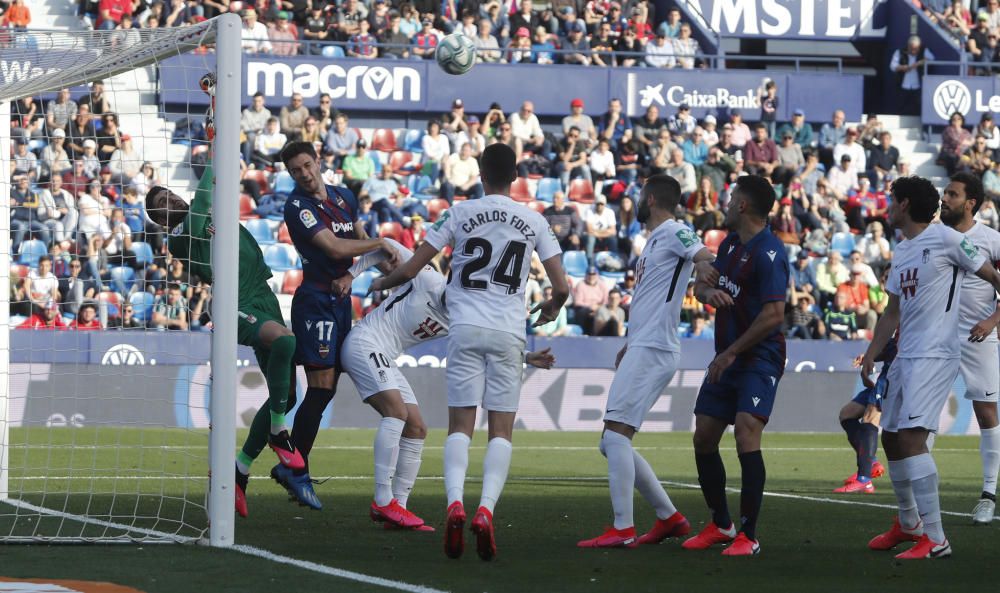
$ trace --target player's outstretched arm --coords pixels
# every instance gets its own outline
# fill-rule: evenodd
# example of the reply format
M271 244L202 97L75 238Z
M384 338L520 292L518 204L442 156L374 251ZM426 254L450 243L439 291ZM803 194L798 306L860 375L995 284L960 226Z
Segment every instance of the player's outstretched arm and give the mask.
M525 359L526 363L537 368L545 369L547 370L552 368L556 362L556 358L551 352L551 348L544 348L546 349L536 352L525 352Z
M709 284L706 278L699 276L696 281L694 293L699 302L709 305L716 308L729 307L734 305L734 301L730 295L724 291L713 287L715 283ZM718 281L717 276L715 282Z
M569 296L569 288L562 263L561 254L550 257L542 262L543 266L552 286L552 297L548 300L542 302L532 309L530 313L541 312L532 327L537 327L550 322L557 318L560 310Z
M996 311L989 317L981 321L974 325L970 332L969 341L974 342L980 342L986 339L996 328L1000 320L1000 306L998 306ZM1000 292L1000 273L993 266L992 262L986 261L976 273L978 277L992 284L997 292Z
M898 295L889 292L889 301L881 317L876 324L873 337L862 359L860 366L861 377L866 387L874 387L875 384L871 377L874 371L875 360L884 349L899 326L900 316Z
M349 239L339 238L330 229L324 229L314 235L312 239L313 243L322 249L325 255L333 259L346 259L360 256L371 250L380 249L391 251L390 247L381 239Z
M410 259L403 264L395 268L392 273L385 277L376 279L371 285L370 292L385 290L393 288L413 279L420 271L424 266L428 264L439 251L428 242L424 242L417 250Z
M714 265L716 257L711 251L704 247L692 258L695 265L695 272L696 278L702 279L710 286L716 286L720 274L718 270Z

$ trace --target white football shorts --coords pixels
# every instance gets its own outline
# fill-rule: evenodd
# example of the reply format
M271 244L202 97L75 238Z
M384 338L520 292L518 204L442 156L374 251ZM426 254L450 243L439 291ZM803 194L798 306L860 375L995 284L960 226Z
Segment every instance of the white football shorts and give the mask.
M347 336L341 351L341 365L354 383L363 401L374 395L384 391L395 390L399 391L405 404L418 404L417 400L410 385L395 363L394 357L388 353L388 349L384 347L373 333L362 328L354 328Z
M460 325L449 328L447 368L448 407L473 407L480 406L487 411L514 412L518 410L522 379L525 339L508 332L469 325Z
M966 386L965 398L974 401L997 402L1000 389L1000 353L998 353L998 344L996 340L980 342L970 342L964 337L962 338L960 371L965 382Z
M680 357L679 353L647 347L638 346L628 348L614 376L609 392L604 420L625 423L638 431L645 416L656 402L675 374Z
M881 426L885 431L896 432L902 429L921 427L933 432L937 431L941 412L947 401L959 371L960 358L896 358L891 367L888 378L889 386L882 408Z

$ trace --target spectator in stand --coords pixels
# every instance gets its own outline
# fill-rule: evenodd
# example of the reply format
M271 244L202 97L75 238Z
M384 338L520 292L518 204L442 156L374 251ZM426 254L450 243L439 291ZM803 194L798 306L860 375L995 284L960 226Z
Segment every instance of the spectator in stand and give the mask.
M124 330L133 329L145 329L144 323L136 318L134 314L134 306L130 303L125 303L122 308L121 317L111 317L108 321L108 329L120 329Z
M359 22L359 32L352 36L347 47L347 55L351 57L362 59L374 59L378 57L377 42L376 37L370 33L370 25L368 20L363 20Z
M52 232L55 240L59 242L72 239L76 230L79 215L75 207L76 199L63 188L62 176L53 176L50 181L47 189L40 194L40 204L38 212L39 218Z
M436 119L430 119L427 125L426 132L421 140L422 150L422 173L431 177L432 181L438 179L444 161L450 153L450 144L448 139L441 131L440 122Z
M714 147L719 141L719 135L716 128L717 122L715 115L707 114L702 121L702 126L705 131L705 141L710 147Z
M817 286L816 276L814 271L810 264L811 258L806 250L801 250L797 253L795 264L790 271L790 294L793 300L804 296L808 296L815 302L818 293Z
M668 11L666 20L662 22L658 28L657 33L664 33L666 37L673 39L679 36L681 25L682 27L681 14L679 8L673 7Z
M0 9L0 26L6 25L16 30L26 30L31 21L30 11L23 0L14 0L5 14Z
M438 42L438 37L436 33L433 29L433 19L424 18L421 23L423 28L413 37L412 42L413 46L412 50L412 54L417 57L424 59L433 59Z
M857 248L860 253L863 260L865 262L875 270L881 270L887 268L891 263L892 257L892 253L889 241L884 237L884 224L878 221L873 221L868 225L866 234L858 241Z
M369 15L367 20L370 26L369 29L370 33L377 38L381 38L384 33L389 30L391 22L391 12L389 3L385 0L375 0L373 4L373 9Z
M965 117L959 112L955 112L950 116L949 125L942 131L942 146L936 163L945 167L950 176L955 173L961 157L974 141L971 134L965 127Z
M521 28L525 28L529 31L533 31L542 24L538 15L532 11L533 5L532 0L522 0L519 4L519 8L517 12L512 14L509 18L510 29L516 31Z
M103 126L97 138L97 157L100 162L102 167L107 165L112 155L117 150L121 148L122 142L122 133L119 128L118 116L113 113L107 113L102 116Z
M689 70L697 67L704 68L708 65L700 56L702 50L697 40L692 37L692 32L690 24L686 23L682 23L677 37L672 40L673 50L677 64L680 68Z
M572 288L574 323L582 327L585 334L593 336L594 321L597 311L607 302L608 292L600 278L596 266L590 266L582 282L577 282Z
M661 28L657 32L656 37L652 40L646 43L644 48L645 56L645 65L650 67L670 69L676 65L675 52L674 46Z
M627 35L630 28L636 37L641 42L654 38L654 34L653 29L649 22L648 7L642 3L636 3L631 11L631 18L628 23L629 26L622 32L622 36Z
M554 170L555 176L559 177L565 190L569 185L570 179L581 177L592 182L591 168L588 166L587 145L586 139L582 138L581 130L575 126L571 126L559 148L558 158ZM614 165L612 160L611 167L613 171ZM606 141L604 141L605 148L606 150Z
M29 232L34 234L48 246L51 242L51 234L48 228L38 218L37 210L40 204L39 195L31 189L28 177L24 174L16 176L13 180L15 185L10 190L10 204L11 208L10 221L12 236L12 248L14 252L18 252L21 244L25 237Z
M598 134L599 138L607 139L612 149L616 149L620 143L626 142L632 138L633 133L631 120L623 113L621 100L617 98L612 98L609 102L608 110L601 118L598 127Z
M786 328L784 333L787 338L810 339L825 339L825 324L813 310L813 298L807 294L796 295L794 292L790 300L791 308L786 318Z
M924 65L929 61L934 61L935 57L931 51L924 47L919 36L913 35L908 38L906 49L898 49L893 52L889 68L896 73L896 82L900 92L901 112L906 115L920 115L921 91Z
M77 103L70 98L70 90L65 88L59 91L55 99L49 101L46 107L46 127L50 132L57 128L66 129L70 121L75 118L78 110Z
M998 213L993 197L989 196L989 199L985 199L982 207L975 217L975 220L995 230L1000 229L1000 213ZM996 164L993 170L987 174L990 175L996 170Z
M480 174L478 161L473 157L471 144L465 143L461 145L458 153L449 155L444 161L444 180L441 187L443 197L451 204L456 195L464 196L470 199L477 199L483 197L484 191L482 184L479 179Z
M743 120L741 111L737 109L730 109L730 124L732 127L732 144L737 148L742 149L751 141L753 136L749 127Z
M615 58L618 65L622 67L635 67L639 65L644 57L645 47L645 38L636 30L637 24L629 27L618 41L615 47Z
M96 305L92 302L85 302L79 308L77 316L69 325L68 329L82 331L91 331L103 329L97 316L97 310Z
M805 121L805 114L804 110L800 108L796 108L793 113L791 122L784 124L778 131L779 137L782 137L786 132L791 131L793 135L794 143L803 148L808 148L812 146L814 141L813 136L813 130L810 124Z
M609 290L607 302L596 311L594 318L592 335L599 336L607 336L622 337L625 335L626 323L626 311L621 307L622 297L620 291L616 288Z
M839 251L832 250L825 261L818 264L816 268L816 285L820 295L820 304L825 309L830 307L839 286L850 279L850 272L843 262L843 257Z
M480 123L478 117L474 115L468 115L466 121L466 127L457 133L454 141L455 145L460 147L464 143L470 143L473 157L478 159L481 155L488 143L486 138L480 132Z
M411 39L421 28L421 21L419 13L410 1L405 1L399 4L400 22L400 31Z
M627 254L631 252L632 244L635 237L641 233L642 229L642 224L638 221L634 198L627 196L622 196L619 208L617 234L617 254Z
M679 182L681 188L682 196L686 199L690 193L696 190L696 173L693 165L684 160L684 152L680 149L674 149L671 154L671 160L665 172Z
M30 151L27 140L23 139L19 139L15 141L15 152L12 163L14 167L13 175L26 175L33 184L38 178L39 165L36 155Z
M359 195L358 199L359 209L357 221L364 229L368 237L375 237L379 235L378 231L381 221L377 213L372 210L372 200L370 196L366 195Z
M778 203L778 212L771 220L771 228L773 233L777 237L786 245L799 245L801 241L802 227L800 221L794 216L793 209L793 202L790 197L784 196Z
M472 38L477 50L476 59L476 63L494 63L502 61L502 54L499 50L499 44L496 37L492 34L493 26L491 20L483 18L479 20L478 27L478 35Z
M576 127L580 133L580 138L588 149L596 145L597 137L597 130L591 117L584 113L584 103L582 99L576 98L570 102L570 114L564 117L561 122L562 131L564 135L569 135L571 127Z
M170 284L165 295L158 296L154 303L152 318L152 326L158 329L185 330L189 328L189 315L188 302L182 295L180 286L176 284Z
M142 157L134 148L131 136L127 134L122 134L120 148L113 152L109 160L108 165L112 174L114 183L122 186L131 184L133 178L138 175L141 169Z
M636 285L636 275L634 269L627 269L622 282L617 285L617 289L621 292L623 299L623 306L628 310L633 296L634 296Z
M98 145L96 141L89 139L84 141L84 151L80 158L84 166L84 172L88 179L95 179L99 178L101 168L101 164L97 154Z
M594 263L594 251L607 251L616 249L617 222L614 210L607 207L607 198L602 194L598 194L592 207L585 210L582 218L586 229L585 244L585 249L589 263Z
M859 133L856 128L849 128L846 133L843 143L835 145L833 156L835 161L839 162L844 154L850 154L852 164L856 170L862 173L867 172L867 159L865 149L858 141Z
M658 108L654 103L647 107L643 117L636 120L633 124L633 138L639 142L643 154L647 156L651 155L653 147L662 131L667 130L667 126L663 119L660 118Z
M273 52L269 37L267 27L262 23L257 20L258 15L255 9L251 8L245 8L241 13L243 25L242 36L242 48L244 53L255 54L269 54Z
M355 0L345 0L340 3L336 9L336 28L338 32L339 40L344 41L348 40L353 36L359 33L361 21L367 20L369 12L366 4Z
M838 292L834 300L833 305L826 312L823 320L828 332L828 338L832 341L836 341L853 340L858 339L857 324L857 317L855 313L846 310L847 304L847 294Z
M82 262L75 258L68 263L69 275L59 280L58 290L63 299L62 307L64 312L68 312L76 315L80 307L86 299L93 299L99 290L96 282L82 278Z
M880 136L878 145L871 149L870 154L870 160L871 170L869 173L869 178L876 180L876 190L884 189L886 181L890 179L892 174L896 169L900 157L898 149L891 144L892 140L891 133L887 131L883 131Z
M995 30L1000 29L1000 0L988 0L984 3L981 3L981 7L978 14L986 14L989 28Z
M44 182L55 176L60 177L64 173L72 168L67 151L64 146L66 137L66 132L58 128L52 131L52 136L49 142L42 150L40 162L40 170L39 181Z
M847 264L848 268L853 271L860 270L861 274L861 281L870 287L875 286L879 284L879 277L872 266L864 262L864 257L860 250L851 251Z
M836 110L833 114L831 122L823 125L819 133L818 144L820 161L829 169L836 162L833 155L835 147L839 144L843 143L847 134L847 130L845 126L845 113L841 110Z
M970 171L980 177L992 168L994 152L986 146L987 138L983 135L977 135L973 143L962 156L958 165L958 169Z
M649 165L649 174L663 174L670 166L670 162L673 151L680 148L671 140L670 132L665 129L660 131L655 144L650 148Z
M343 183L354 195L358 195L364 183L375 176L375 163L372 157L367 150L367 143L362 137L356 144L356 148L355 153L345 157L342 165L344 177Z
M615 154L611 152L608 140L602 137L599 141L598 148L591 153L588 162L589 174L592 178L595 188L598 192L606 195L603 188L605 180L612 180L616 177L615 162Z
M408 249L415 250L425 239L426 233L426 229L424 225L424 218L419 214L413 214L410 218L410 224L403 231L400 243Z
M764 85L763 89L758 89L758 99L761 104L761 123L766 124L769 138L777 138L776 133L776 119L779 103L777 83L773 80L767 80Z
M84 153L84 142L89 139L94 141L96 146L97 131L95 123L92 120L90 113L89 106L84 105L80 107L72 121L68 127L66 147L68 150L68 154L71 159L81 158ZM54 133L53 128L50 128L50 134Z
M975 62L977 66L976 73L981 76L991 76L1000 72L1000 45L998 45L998 31L991 31L987 38L986 44L982 48L979 54L975 58Z
M550 337L559 337L568 335L567 313L564 305L560 310L555 319L549 322L539 326L533 326L534 322L540 314L540 311L534 311L529 319L532 326L532 334L537 336ZM543 302L552 298L552 288L550 284L542 289L543 297Z
M761 121L754 126L754 136L752 141L747 143L744 148L744 156L747 173L758 175L770 178L779 164L778 149L774 141L768 138L767 126ZM778 179L772 182L779 183Z
M790 130L784 130L781 136L781 144L777 147L779 172L776 177L783 180L790 178L805 167L805 158L800 145L794 142L794 133Z
M987 39L991 32L995 31L989 24L989 16L984 11L977 14L975 26L969 33L966 44L966 49L971 56L973 61L978 61L983 50L987 44Z
M845 154L840 157L839 165L831 169L827 177L829 184L829 188L837 199L842 201L846 200L850 192L858 190L859 184L857 171L853 166L850 154Z
M112 111L110 102L104 92L104 84L102 80L98 80L91 83L91 89L87 96L83 97L78 103L78 109L83 106L86 105L90 114L96 117L104 116L104 114Z
M321 149L324 136L320 130L319 124L316 118L310 114L305 121L304 128L300 137L301 141L312 143L317 150Z
M130 0L100 0L98 7L98 15L95 25L98 30L112 30L116 28L122 20L122 17L127 14L131 16L136 5Z
M613 185L613 200L617 194L623 191L636 182L640 173L646 170L646 158L641 152L640 144L634 138L619 146L619 150L615 155L615 168L617 175L617 181Z
M999 154L997 154L1000 147L1000 129L995 124L992 116L988 111L982 115L979 123L974 130L974 134L980 134L987 138L986 146L995 153L993 160L998 160Z
M973 25L971 13L963 0L952 0L948 6L943 12L940 24L953 35L960 39L966 38L969 34Z
M507 120L511 127L512 134L521 141L522 149L543 155L547 155L551 149L542 129L538 118L534 111L533 101L524 101L519 111L510 114Z
M57 278L52 271L52 259L48 255L44 255L39 258L36 270L30 270L26 280L26 287L29 299L33 306L40 309L45 307L46 303L50 301L59 302L60 294L58 289L59 283Z
M523 154L521 141L512 134L510 123L504 122L498 127L499 134L494 137L490 143L502 143L511 147L515 152L518 167L519 175L525 176L522 172Z
M606 14L595 28L595 31L599 31L601 26L606 25L610 26L610 35L615 39L619 38L628 27L628 20L623 16L621 4L616 1L612 1Z
M727 185L730 177L737 170L737 164L732 158L717 147L718 146L714 146L709 149L707 160L699 169L699 175L702 177L708 177L712 182L714 191L720 191Z
M392 174L391 169L387 166L383 166L378 177L373 177L364 182L358 195L362 198L370 198L373 212L377 215L379 222L386 222L390 221L403 222L404 215L390 200L398 192L399 187ZM369 234L369 236L376 236L376 234Z
M332 99L328 93L321 93L319 97L319 105L310 110L311 115L317 120L320 134L324 139L329 132L335 125L334 121L339 112L332 107Z
M516 30L514 36L508 48L506 62L511 64L526 63L531 63L532 53L531 49L530 34L527 28L522 27Z
M268 39L271 45L273 55L286 57L298 55L299 51L299 44L295 32L289 26L290 14L286 11L282 10L277 13L277 21L275 26L271 27L268 31Z
M602 22L599 26L597 32L591 37L590 44L592 65L599 66L614 66L614 49L617 42L618 38L612 34L612 24L608 22Z
M327 134L324 143L325 149L334 156L335 167L339 168L344 158L355 146L360 137L354 129L348 127L348 118L346 114L342 113L338 113L335 118L334 123L334 127Z
M580 250L581 245L581 237L584 233L583 223L578 214L576 209L565 204L565 194L561 191L556 191L553 196L553 204L543 211L543 215L560 244L562 251Z
M703 175L698 184L698 189L689 196L687 203L687 219L697 231L702 232L713 229L722 228L723 214L718 208L718 193L715 188L711 177Z
M708 154L708 145L704 140L704 129L698 126L693 131L689 139L684 142L683 146L684 160L696 167L700 167L706 162Z
M836 302L840 311L853 314L855 318L855 322L858 329L873 329L877 320L877 315L871 308L869 297L869 285L863 281L865 270L863 265L856 264L851 267L851 276L849 281L841 284L838 288L836 296Z
M40 312L34 312L16 328L21 329L60 330L68 328L59 314L59 306L57 302L53 300L48 302Z
M577 22L573 22L568 27L568 35L561 48L567 52L562 54L563 63L569 64L586 65L590 65L591 63L589 42L584 38L584 26Z
M321 55L323 46L322 44L330 38L330 25L323 10L323 5L318 2L311 4L309 14L302 29L303 39L308 42L312 42L306 47L306 53L310 55Z
M280 131L278 119L271 116L266 123L264 133L256 135L254 148L251 159L253 165L259 169L269 169L275 167L280 161L278 155L287 142L287 137Z
M301 139L301 134L305 125L305 121L310 115L308 108L304 107L302 94L294 93L291 97L290 104L282 107L279 116L280 132L285 135L289 142Z

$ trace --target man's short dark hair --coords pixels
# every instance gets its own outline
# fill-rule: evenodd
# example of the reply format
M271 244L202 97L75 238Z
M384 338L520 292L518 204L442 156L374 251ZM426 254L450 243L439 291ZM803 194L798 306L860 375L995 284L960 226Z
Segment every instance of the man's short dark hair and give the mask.
M929 180L915 176L905 176L894 181L892 187L893 198L900 204L905 200L909 202L909 216L915 223L931 223L939 208L940 202L940 195Z
M665 174L657 174L647 178L643 186L643 188L647 194L653 197L653 200L657 207L668 212L673 212L679 204L681 200L681 189L678 181L674 178Z
M96 314L97 310L97 307L95 303L91 301L85 301L79 306L78 312L82 312L86 308L91 308Z
M482 179L484 183L496 188L506 187L512 184L517 176L515 151L509 146L499 142L486 147L482 154L480 165Z
M290 160L302 154L306 154L310 156L315 160L319 160L312 142L299 141L294 141L285 145L280 152L280 158L287 168Z
M767 130L767 126L764 122L759 122L753 126L754 130L763 129Z
M48 262L52 262L52 258L48 255L44 255L38 258L38 264L42 264L41 263L46 261Z
M968 172L960 172L951 176L950 181L963 184L965 193L967 199L975 200L975 204L972 211L973 214L977 213L985 200L985 190L981 179L977 176Z
M259 97L264 98L265 98L265 95L261 92L257 91L253 96L255 98Z
M773 187L769 181L763 177L755 175L747 175L738 178L736 182L737 188L743 195L746 202L755 215L761 218L766 219L769 215L775 201L775 192Z

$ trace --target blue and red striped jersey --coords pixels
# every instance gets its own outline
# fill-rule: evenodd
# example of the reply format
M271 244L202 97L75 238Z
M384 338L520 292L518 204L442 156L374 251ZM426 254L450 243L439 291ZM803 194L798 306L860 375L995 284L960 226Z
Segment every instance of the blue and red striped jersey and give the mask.
M346 274L353 263L353 258L331 259L313 241L314 236L324 229L330 229L338 238L355 239L354 223L357 217L358 203L353 193L345 188L326 185L328 199L320 200L300 192L297 186L287 199L284 211L284 219L293 243L301 258L304 280L317 286L330 286L331 281Z

